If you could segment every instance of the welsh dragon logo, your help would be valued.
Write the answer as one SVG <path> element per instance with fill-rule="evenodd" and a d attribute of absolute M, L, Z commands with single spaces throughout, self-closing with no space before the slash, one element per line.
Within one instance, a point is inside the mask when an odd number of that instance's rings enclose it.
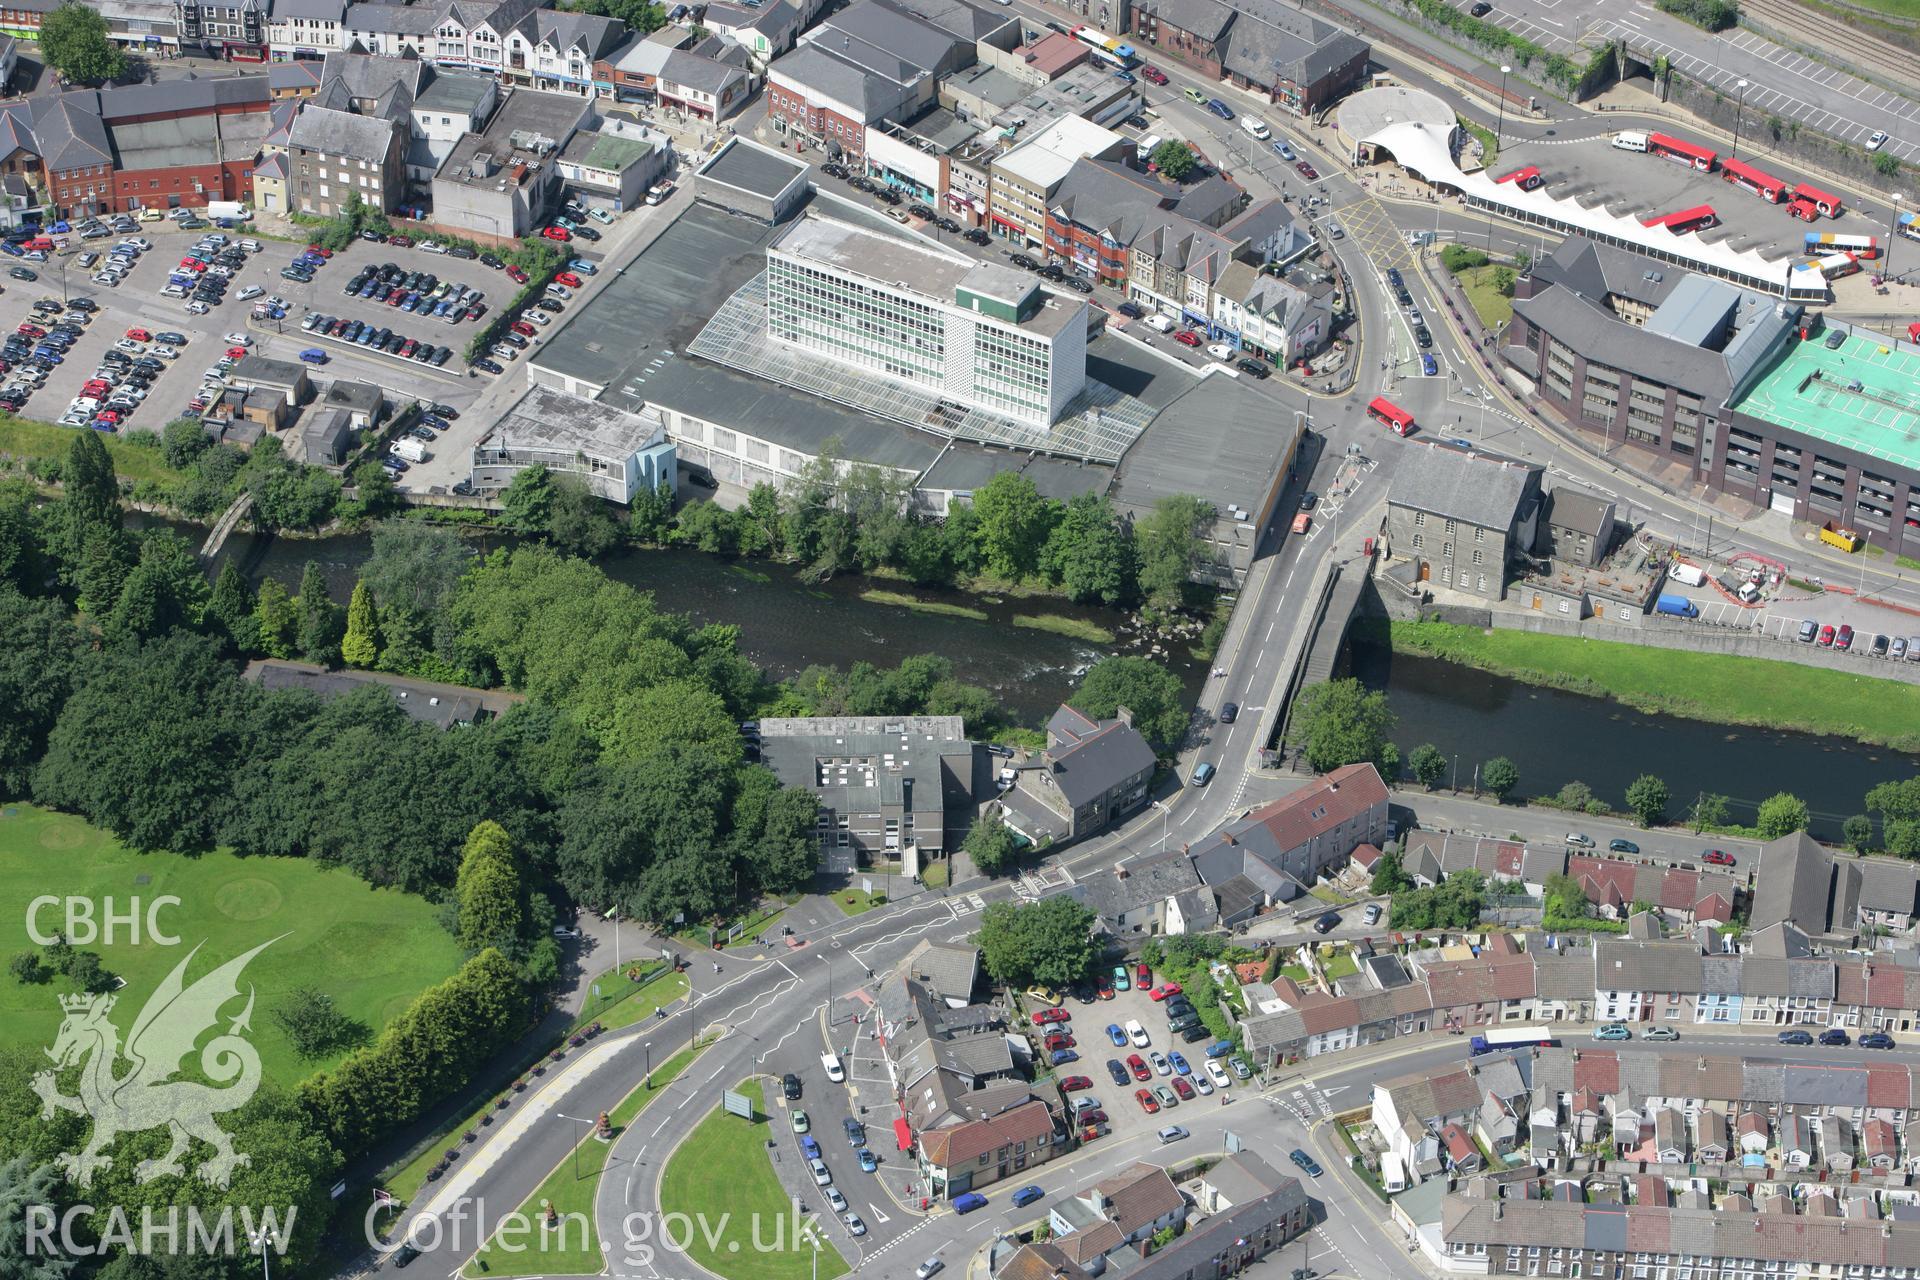
<path fill-rule="evenodd" d="M 59 1070 L 83 1061 L 76 1098 L 59 1094 L 54 1070 L 36 1073 L 32 1086 L 42 1100 L 42 1119 L 52 1119 L 57 1108 L 92 1118 L 92 1135 L 82 1152 L 62 1154 L 57 1161 L 78 1188 L 90 1187 L 95 1171 L 112 1167 L 112 1158 L 104 1154 L 120 1135 L 162 1127 L 171 1130 L 171 1148 L 160 1158 L 141 1161 L 134 1175 L 141 1182 L 186 1172 L 181 1160 L 191 1137 L 212 1147 L 214 1154 L 194 1168 L 195 1176 L 213 1187 L 226 1189 L 236 1167 L 250 1163 L 249 1156 L 234 1151 L 230 1137 L 214 1121 L 215 1115 L 242 1107 L 258 1089 L 262 1071 L 257 1051 L 240 1033 L 249 1029 L 255 994 L 249 984 L 244 1007 L 226 1029 L 200 1049 L 199 1068 L 215 1085 L 173 1078 L 203 1032 L 219 1022 L 221 1008 L 240 995 L 238 979 L 246 964 L 276 938 L 247 952 L 187 986 L 183 976 L 199 948 L 197 944 L 148 998 L 128 1034 L 124 1054 L 131 1067 L 116 1075 L 121 1053 L 118 1031 L 108 1019 L 117 997 L 98 993 L 60 996 L 65 1016 L 53 1046 L 45 1052 Z"/>

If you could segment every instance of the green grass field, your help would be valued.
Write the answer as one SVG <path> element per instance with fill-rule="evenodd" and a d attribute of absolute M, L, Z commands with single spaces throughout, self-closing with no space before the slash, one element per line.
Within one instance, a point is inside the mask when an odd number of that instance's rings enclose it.
<path fill-rule="evenodd" d="M 800 1158 L 786 1132 L 786 1117 L 779 1118 L 778 1132 L 764 1112 L 761 1084 L 751 1080 L 735 1087 L 752 1101 L 755 1115 L 750 1122 L 716 1108 L 670 1156 L 661 1180 L 661 1211 L 688 1215 L 696 1225 L 686 1256 L 727 1280 L 807 1280 L 814 1275 L 814 1251 L 793 1239 L 795 1213 L 772 1168 L 765 1145 L 770 1138 L 786 1145 L 786 1158 Z M 831 1280 L 848 1272 L 847 1264 L 829 1240 L 821 1239 L 818 1255 L 818 1280 Z M 865 1177 L 842 1145 L 837 1165 L 846 1177 Z M 759 1240 L 779 1247 L 756 1249 L 756 1221 Z M 710 1237 L 698 1227 L 703 1222 Z"/>
<path fill-rule="evenodd" d="M 0 414 L 0 454 L 22 461 L 33 459 L 65 461 L 76 433 L 74 429 Z M 137 484 L 148 480 L 170 489 L 185 480 L 184 474 L 168 466 L 160 450 L 133 444 L 121 435 L 110 435 L 103 438 L 119 479 Z"/>
<path fill-rule="evenodd" d="M 1618 700 L 1638 709 L 1721 723 L 1804 730 L 1910 750 L 1920 746 L 1920 686 L 1825 669 L 1745 657 L 1691 652 L 1507 630 L 1488 631 L 1439 623 L 1393 622 L 1390 631 L 1395 650 L 1423 654 L 1505 674 L 1524 681 Z"/>
<path fill-rule="evenodd" d="M 290 1086 L 333 1059 L 301 1060 L 271 1016 L 280 1001 L 297 988 L 310 985 L 333 997 L 336 1007 L 375 1035 L 422 990 L 455 972 L 464 957 L 428 902 L 393 890 L 376 890 L 348 872 L 301 859 L 241 858 L 222 852 L 191 857 L 164 853 L 137 854 L 79 818 L 21 805 L 0 809 L 0 901 L 23 906 L 39 895 L 91 898 L 98 919 L 110 897 L 117 912 L 168 894 L 181 905 L 162 909 L 157 923 L 180 940 L 177 946 L 100 942 L 76 944 L 99 954 L 108 971 L 127 980 L 112 1016 L 124 1035 L 157 985 L 198 944 L 204 944 L 185 975 L 189 982 L 260 943 L 275 940 L 249 964 L 240 981 L 257 993 L 249 1037 L 261 1056 L 265 1077 Z M 51 1043 L 60 1021 L 61 980 L 27 987 L 10 976 L 0 977 L 0 1043 L 42 1047 Z M 33 949 L 23 911 L 16 909 L 6 922 L 5 955 Z M 38 919 L 43 934 L 62 929 L 61 909 L 52 907 Z"/>
<path fill-rule="evenodd" d="M 1510 320 L 1513 313 L 1512 300 L 1496 287 L 1494 275 L 1504 269 L 1511 275 L 1512 269 L 1490 264 L 1484 266 L 1469 268 L 1456 274 L 1483 325 L 1491 330 Z"/>
<path fill-rule="evenodd" d="M 512 1239 L 498 1234 L 477 1253 L 466 1274 L 472 1276 L 599 1275 L 607 1268 L 607 1253 L 592 1225 L 599 1183 L 613 1144 L 588 1136 L 518 1209 L 521 1219 L 533 1226 Z M 639 1084 L 608 1114 L 615 1139 L 692 1063 L 699 1049 L 683 1050 L 653 1071 L 651 1085 Z M 537 1227 L 550 1204 L 560 1224 L 549 1233 Z"/>

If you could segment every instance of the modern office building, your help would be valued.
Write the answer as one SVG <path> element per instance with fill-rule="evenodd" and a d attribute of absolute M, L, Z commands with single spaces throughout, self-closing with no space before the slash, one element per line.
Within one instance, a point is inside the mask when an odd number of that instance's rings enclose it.
<path fill-rule="evenodd" d="M 990 230 L 1019 244 L 1038 246 L 1046 242 L 1049 206 L 1082 159 L 1118 160 L 1132 150 L 1133 144 L 1120 134 L 1079 116 L 1066 116 L 1053 121 L 1027 141 L 991 161 Z"/>
<path fill-rule="evenodd" d="M 655 415 L 629 413 L 535 384 L 472 448 L 472 484 L 486 492 L 505 488 L 526 466 L 545 465 L 550 471 L 581 477 L 596 496 L 625 505 L 642 489 L 677 486 L 675 449 Z"/>
<path fill-rule="evenodd" d="M 1052 295 L 1032 275 L 831 219 L 809 216 L 794 223 L 768 250 L 767 299 L 769 336 L 776 341 L 934 393 L 956 403 L 1041 427 L 1051 424 L 1086 387 L 1086 304 Z"/>

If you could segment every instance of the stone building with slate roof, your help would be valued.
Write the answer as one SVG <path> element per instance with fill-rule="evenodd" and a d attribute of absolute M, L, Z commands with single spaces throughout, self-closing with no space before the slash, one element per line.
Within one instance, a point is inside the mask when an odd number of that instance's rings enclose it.
<path fill-rule="evenodd" d="M 1422 452 L 1397 473 L 1388 493 L 1387 558 L 1415 562 L 1421 580 L 1451 591 L 1488 600 L 1504 599 L 1510 570 L 1530 553 L 1535 541 L 1542 500 L 1540 467 L 1429 440 L 1415 445 Z"/>

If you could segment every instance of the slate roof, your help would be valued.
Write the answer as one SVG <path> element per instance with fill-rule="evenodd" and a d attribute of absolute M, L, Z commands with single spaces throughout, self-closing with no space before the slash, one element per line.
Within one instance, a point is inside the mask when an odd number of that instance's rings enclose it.
<path fill-rule="evenodd" d="M 411 35 L 430 35 L 440 26 L 440 10 L 431 5 L 412 5 L 375 2 L 351 4 L 344 13 L 343 24 L 348 30 Z"/>
<path fill-rule="evenodd" d="M 98 105 L 98 95 L 90 92 L 60 94 L 35 101 L 33 124 L 38 153 L 48 169 L 56 173 L 88 166 L 113 163 L 111 146 Z"/>
<path fill-rule="evenodd" d="M 1275 0 L 1237 0 L 1239 13 L 1229 34 L 1224 66 L 1228 71 L 1259 85 L 1272 87 L 1288 81 L 1303 87 L 1312 85 L 1369 51 L 1367 42 L 1334 25 L 1295 8 L 1284 7 Z"/>
<path fill-rule="evenodd" d="M 1216 42 L 1225 34 L 1235 17 L 1235 10 L 1218 0 L 1140 0 L 1135 6 L 1137 11 L 1155 16 L 1159 21 L 1188 33 L 1203 41 Z"/>
<path fill-rule="evenodd" d="M 808 39 L 830 49 L 845 43 L 863 43 L 883 52 L 906 66 L 933 73 L 948 65 L 962 48 L 972 44 L 973 37 L 963 39 L 882 0 L 858 0 L 824 19 L 809 34 Z"/>
<path fill-rule="evenodd" d="M 731 83 L 745 79 L 744 72 L 714 59 L 676 50 L 671 53 L 658 75 L 661 79 L 718 95 Z"/>
<path fill-rule="evenodd" d="M 1754 893 L 1749 923 L 1757 931 L 1778 923 L 1789 923 L 1812 935 L 1828 932 L 1833 868 L 1832 855 L 1801 831 L 1763 845 L 1760 861 L 1767 873 L 1759 878 Z"/>
<path fill-rule="evenodd" d="M 1386 789 L 1372 763 L 1362 763 L 1339 768 L 1290 795 L 1256 809 L 1190 847 L 1195 857 L 1224 845 L 1243 847 L 1249 856 L 1277 865 L 1288 852 L 1300 848 L 1388 799 Z"/>
<path fill-rule="evenodd" d="M 348 112 L 309 104 L 296 119 L 289 134 L 289 146 L 328 155 L 364 160 L 371 164 L 384 163 L 395 135 L 395 123 L 386 119 L 356 115 Z"/>
<path fill-rule="evenodd" d="M 1719 406 L 1732 394 L 1732 379 L 1725 360 L 1719 354 L 1648 331 L 1640 326 L 1622 321 L 1595 302 L 1557 284 L 1548 284 L 1529 298 L 1514 300 L 1515 313 L 1577 351 L 1608 351 L 1608 364 L 1700 396 L 1709 405 Z M 1667 268 L 1667 274 L 1679 274 L 1678 268 Z"/>
<path fill-rule="evenodd" d="M 1098 798 L 1127 778 L 1153 767 L 1156 757 L 1143 736 L 1129 724 L 1115 719 L 1096 723 L 1063 705 L 1049 722 L 1049 739 L 1056 737 L 1056 725 L 1078 725 L 1065 742 L 1048 748 L 1044 758 L 1061 793 L 1075 808 Z"/>
<path fill-rule="evenodd" d="M 1118 864 L 1110 870 L 1092 874 L 1078 883 L 1072 892 L 1104 921 L 1112 921 L 1127 912 L 1159 902 L 1200 885 L 1200 877 L 1190 858 L 1178 849 L 1163 854 L 1153 853 Z"/>
<path fill-rule="evenodd" d="M 803 43 L 774 62 L 769 70 L 786 78 L 809 94 L 828 98 L 858 110 L 867 121 L 875 120 L 892 107 L 896 96 L 893 86 L 913 82 L 921 73 L 910 67 L 896 63 L 886 73 L 858 64 L 816 43 Z"/>
<path fill-rule="evenodd" d="M 1105 1203 L 1106 1217 L 1124 1234 L 1130 1236 L 1162 1216 L 1175 1212 L 1184 1204 L 1183 1198 L 1164 1168 L 1140 1162 L 1096 1184 L 1095 1192 Z"/>
<path fill-rule="evenodd" d="M 1521 517 L 1530 487 L 1540 473 L 1537 468 L 1430 443 L 1417 446 L 1425 451 L 1396 472 L 1388 494 L 1391 504 L 1488 528 L 1507 530 Z"/>
<path fill-rule="evenodd" d="M 942 998 L 964 1002 L 970 999 L 979 974 L 980 953 L 977 948 L 952 944 L 923 942 L 914 949 L 902 964 L 906 972 Z"/>

